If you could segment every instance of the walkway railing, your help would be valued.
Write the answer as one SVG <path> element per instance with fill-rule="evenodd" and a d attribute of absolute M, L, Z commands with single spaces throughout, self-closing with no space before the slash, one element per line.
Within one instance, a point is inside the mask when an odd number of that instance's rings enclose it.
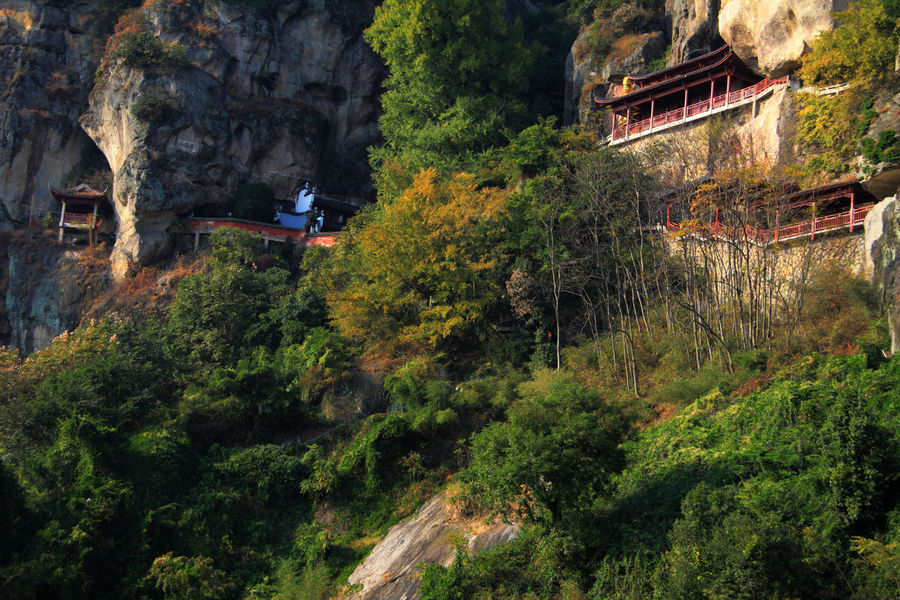
<path fill-rule="evenodd" d="M 97 225 L 94 215 L 90 213 L 71 213 L 67 212 L 64 217 L 60 225 L 64 227 L 84 229 L 91 229 Z"/>
<path fill-rule="evenodd" d="M 754 85 L 734 92 L 724 94 L 680 108 L 673 110 L 643 120 L 614 127 L 612 134 L 609 139 L 611 145 L 623 143 L 659 130 L 694 120 L 712 113 L 727 110 L 748 104 L 757 100 L 775 86 L 788 83 L 788 77 L 784 77 L 776 79 L 765 79 Z"/>
<path fill-rule="evenodd" d="M 284 242 L 291 240 L 306 247 L 317 246 L 331 247 L 335 244 L 339 234 L 338 232 L 320 233 L 307 233 L 302 230 L 294 229 L 271 224 L 232 218 L 198 218 L 194 217 L 185 220 L 195 236 L 195 250 L 199 245 L 199 237 L 203 234 L 209 234 L 221 227 L 235 227 L 261 236 L 268 247 L 269 241 Z"/>
<path fill-rule="evenodd" d="M 665 227 L 669 233 L 684 232 L 689 235 L 703 239 L 713 239 L 733 241 L 746 239 L 757 245 L 764 246 L 776 243 L 808 237 L 815 240 L 815 235 L 841 230 L 847 228 L 851 231 L 858 225 L 863 224 L 867 215 L 875 205 L 865 205 L 843 213 L 814 218 L 810 220 L 769 229 L 758 228 L 748 225 L 739 227 L 727 226 L 718 222 L 684 227 L 679 223 L 668 221 Z"/>

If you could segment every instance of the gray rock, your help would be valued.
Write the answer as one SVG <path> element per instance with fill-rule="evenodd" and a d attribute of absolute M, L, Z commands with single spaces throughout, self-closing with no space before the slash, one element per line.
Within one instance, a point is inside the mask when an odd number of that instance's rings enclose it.
<path fill-rule="evenodd" d="M 900 352 L 900 203 L 895 195 L 884 199 L 871 210 L 865 219 L 864 258 L 865 275 L 882 290 L 882 297 L 888 313 L 888 320 L 892 343 L 892 353 Z"/>
<path fill-rule="evenodd" d="M 666 18 L 670 28 L 671 51 L 668 57 L 668 65 L 672 66 L 717 49 L 723 44 L 718 32 L 718 17 L 720 0 L 666 0 Z"/>
<path fill-rule="evenodd" d="M 375 547 L 363 563 L 358 566 L 347 580 L 352 585 L 360 584 L 363 590 L 351 596 L 352 600 L 413 600 L 419 597 L 420 580 L 418 576 L 424 564 L 438 564 L 449 567 L 455 556 L 455 540 L 465 541 L 471 550 L 482 550 L 513 539 L 519 533 L 516 526 L 500 523 L 479 527 L 478 533 L 474 532 L 465 524 L 453 518 L 447 509 L 445 495 L 439 494 L 430 500 L 410 519 L 391 528 L 386 535 Z"/>

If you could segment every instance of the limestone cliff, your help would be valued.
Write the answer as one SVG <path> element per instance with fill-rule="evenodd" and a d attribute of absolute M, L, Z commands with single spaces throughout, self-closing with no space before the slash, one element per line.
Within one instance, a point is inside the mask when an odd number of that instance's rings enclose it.
<path fill-rule="evenodd" d="M 799 66 L 799 59 L 819 33 L 834 28 L 832 12 L 846 10 L 850 0 L 774 0 L 763 2 L 756 0 L 724 0 L 718 18 L 719 33 L 724 40 L 751 69 L 770 77 L 777 77 L 787 74 Z"/>
<path fill-rule="evenodd" d="M 712 51 L 720 47 L 722 42 L 718 34 L 717 20 L 719 11 L 720 0 L 665 0 L 666 15 L 670 33 L 671 47 L 668 57 L 667 64 L 671 66 Z"/>
<path fill-rule="evenodd" d="M 91 143 L 78 126 L 77 119 L 85 107 L 93 75 L 94 28 L 96 3 L 87 2 L 6 0 L 0 9 L 0 168 L 0 221 L 28 219 L 29 210 L 39 211 L 50 203 L 47 184 L 60 185 L 81 160 Z"/>
<path fill-rule="evenodd" d="M 866 276 L 881 289 L 883 301 L 887 310 L 888 320 L 892 343 L 892 353 L 900 352 L 900 206 L 896 195 L 884 199 L 871 210 L 865 220 L 864 262 Z"/>
<path fill-rule="evenodd" d="M 0 198 L 10 219 L 24 221 L 31 210 L 50 207 L 47 185 L 61 185 L 96 143 L 105 156 L 114 177 L 114 203 L 120 230 L 113 254 L 113 272 L 121 278 L 130 262 L 145 263 L 166 250 L 166 230 L 174 216 L 205 204 L 227 202 L 238 183 L 262 181 L 272 186 L 279 198 L 291 197 L 301 180 L 312 180 L 335 195 L 366 196 L 371 190 L 365 149 L 377 141 L 378 91 L 384 68 L 362 39 L 361 31 L 371 19 L 376 0 L 299 0 L 268 5 L 226 0 L 148 1 L 125 15 L 114 38 L 99 20 L 109 3 L 102 0 L 85 0 L 73 3 L 62 0 L 10 0 L 0 12 L 0 77 L 6 90 L 0 101 L 4 110 L 0 128 Z M 128 65 L 114 53 L 118 42 L 133 32 L 142 32 L 183 53 L 181 63 L 165 71 Z"/>

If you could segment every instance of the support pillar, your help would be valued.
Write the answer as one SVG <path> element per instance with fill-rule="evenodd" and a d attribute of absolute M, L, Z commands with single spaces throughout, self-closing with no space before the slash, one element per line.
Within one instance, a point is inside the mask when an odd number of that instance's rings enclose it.
<path fill-rule="evenodd" d="M 730 105 L 731 82 L 731 75 L 730 72 L 727 76 L 726 87 L 726 98 L 725 103 L 726 107 L 729 103 Z"/>
<path fill-rule="evenodd" d="M 630 104 L 627 108 L 626 114 L 625 137 L 627 139 L 629 135 L 630 128 L 631 114 L 631 107 Z"/>
<path fill-rule="evenodd" d="M 712 111 L 715 94 L 715 80 L 711 78 L 710 82 L 711 86 L 710 87 L 710 95 L 708 109 L 710 111 Z"/>
<path fill-rule="evenodd" d="M 854 227 L 854 192 L 851 192 L 850 197 L 850 226 L 849 230 L 852 234 Z"/>
<path fill-rule="evenodd" d="M 650 122 L 649 129 L 650 130 L 652 130 L 654 125 L 655 105 L 655 99 L 651 98 Z"/>
<path fill-rule="evenodd" d="M 194 235 L 194 252 L 197 252 L 199 248 L 200 236 L 200 232 L 195 230 Z"/>
<path fill-rule="evenodd" d="M 689 88 L 685 87 L 684 99 L 683 116 L 683 120 L 687 120 L 688 93 L 688 89 Z"/>
<path fill-rule="evenodd" d="M 63 201 L 62 205 L 60 217 L 59 226 L 61 228 L 63 227 L 66 211 L 66 203 L 64 202 Z"/>

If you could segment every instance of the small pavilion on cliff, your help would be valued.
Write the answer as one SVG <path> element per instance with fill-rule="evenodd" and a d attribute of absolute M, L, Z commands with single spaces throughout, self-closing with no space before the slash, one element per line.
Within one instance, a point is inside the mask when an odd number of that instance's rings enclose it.
<path fill-rule="evenodd" d="M 79 232 L 87 232 L 89 244 L 93 246 L 101 221 L 99 217 L 99 211 L 101 207 L 108 205 L 108 196 L 106 191 L 100 192 L 85 184 L 81 184 L 73 188 L 60 190 L 50 187 L 52 196 L 61 204 L 60 218 L 58 226 L 59 232 L 59 242 L 63 240 L 64 231 L 69 230 Z"/>
<path fill-rule="evenodd" d="M 715 51 L 677 65 L 647 75 L 623 77 L 622 86 L 615 83 L 610 86 L 609 97 L 593 99 L 596 106 L 611 111 L 610 145 L 622 143 L 664 129 L 707 117 L 713 114 L 752 103 L 756 112 L 756 102 L 776 85 L 787 83 L 787 77 L 774 80 L 762 78 L 751 71 L 727 45 Z"/>

